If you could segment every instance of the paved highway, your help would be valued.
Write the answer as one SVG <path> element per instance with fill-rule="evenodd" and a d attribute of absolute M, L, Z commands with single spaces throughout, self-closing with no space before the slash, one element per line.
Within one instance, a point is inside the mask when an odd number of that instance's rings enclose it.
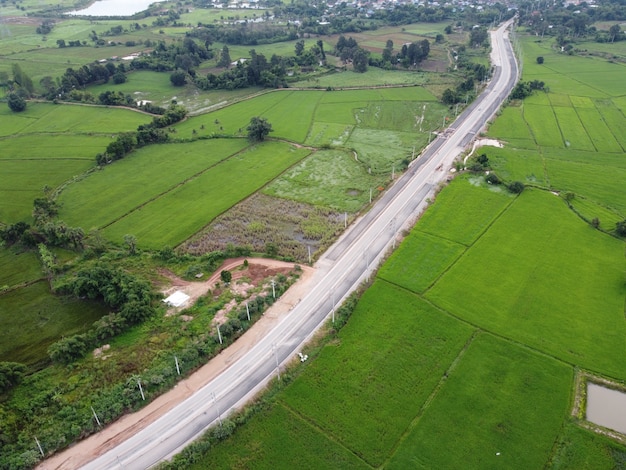
<path fill-rule="evenodd" d="M 493 116 L 514 85 L 519 73 L 506 30 L 510 22 L 492 33 L 492 62 L 495 71 L 489 84 L 479 98 L 462 113 L 447 132 L 433 141 L 398 180 L 363 217 L 356 221 L 316 264 L 318 269 L 311 290 L 273 330 L 244 356 L 203 388 L 134 436 L 83 467 L 87 469 L 144 469 L 172 456 L 208 428 L 253 397 L 278 372 L 277 365 L 293 359 L 302 346 L 332 313 L 335 307 L 368 277 L 395 240 L 399 231 L 413 222 L 418 214 L 426 207 L 426 198 L 432 195 L 437 183 L 447 177 L 447 169 L 466 146 Z"/>

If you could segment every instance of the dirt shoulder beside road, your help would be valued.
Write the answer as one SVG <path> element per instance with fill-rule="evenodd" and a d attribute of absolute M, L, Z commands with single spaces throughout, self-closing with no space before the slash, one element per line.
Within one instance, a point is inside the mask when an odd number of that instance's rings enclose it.
<path fill-rule="evenodd" d="M 80 467 L 124 441 L 171 409 L 208 383 L 248 351 L 286 316 L 309 290 L 315 269 L 302 265 L 302 273 L 300 279 L 288 289 L 242 337 L 186 379 L 179 382 L 173 389 L 157 398 L 141 410 L 127 415 L 108 425 L 101 431 L 48 458 L 35 468 L 42 470 L 72 470 Z M 212 288 L 219 279 L 219 274 L 223 269 L 232 270 L 243 264 L 244 258 L 239 258 L 226 261 L 209 280 L 198 282 L 184 281 L 170 273 L 165 275 L 172 281 L 163 292 L 180 290 L 189 295 L 191 303 Z M 293 268 L 295 264 L 267 259 L 249 258 L 249 271 L 260 273 L 256 277 L 260 280 L 261 272 L 282 272 Z M 245 275 L 251 277 L 249 272 L 233 271 L 233 282 Z"/>

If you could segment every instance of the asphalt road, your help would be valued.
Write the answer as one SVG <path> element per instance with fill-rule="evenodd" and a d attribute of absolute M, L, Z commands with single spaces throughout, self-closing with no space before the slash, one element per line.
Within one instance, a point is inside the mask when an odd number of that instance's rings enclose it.
<path fill-rule="evenodd" d="M 356 221 L 316 264 L 318 270 L 311 290 L 272 331 L 246 354 L 202 389 L 129 439 L 83 467 L 87 469 L 145 469 L 171 457 L 212 425 L 219 425 L 220 420 L 251 398 L 279 372 L 277 365 L 295 358 L 301 347 L 332 314 L 335 307 L 367 278 L 383 256 L 394 243 L 399 231 L 412 224 L 417 216 L 426 206 L 426 200 L 440 181 L 447 177 L 447 169 L 496 111 L 507 96 L 517 80 L 518 68 L 505 30 L 508 23 L 491 33 L 493 76 L 483 93 L 456 120 L 448 131 L 430 144 L 397 181 L 363 217 Z"/>

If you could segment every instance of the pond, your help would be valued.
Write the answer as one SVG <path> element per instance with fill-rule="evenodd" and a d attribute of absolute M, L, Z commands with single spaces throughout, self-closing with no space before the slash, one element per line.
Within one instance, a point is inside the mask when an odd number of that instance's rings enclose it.
<path fill-rule="evenodd" d="M 147 9 L 151 4 L 156 3 L 155 0 L 98 0 L 87 8 L 81 10 L 69 12 L 70 15 L 81 16 L 131 16 Z"/>
<path fill-rule="evenodd" d="M 587 387 L 587 396 L 586 419 L 595 424 L 626 434 L 626 393 L 614 390 L 598 385 L 594 383 L 588 382 Z"/>

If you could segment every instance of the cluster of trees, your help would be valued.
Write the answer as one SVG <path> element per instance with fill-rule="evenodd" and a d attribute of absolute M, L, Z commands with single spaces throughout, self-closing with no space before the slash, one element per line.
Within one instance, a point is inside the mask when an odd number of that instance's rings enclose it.
<path fill-rule="evenodd" d="M 442 103 L 449 105 L 453 105 L 460 102 L 464 100 L 468 102 L 471 95 L 472 99 L 475 95 L 475 82 L 473 77 L 469 77 L 458 85 L 455 90 L 448 88 L 443 92 L 442 97 Z"/>
<path fill-rule="evenodd" d="M 102 302 L 114 311 L 94 323 L 92 329 L 86 333 L 69 336 L 62 339 L 51 345 L 47 351 L 53 362 L 68 363 L 81 357 L 91 348 L 101 341 L 120 333 L 130 326 L 138 323 L 152 316 L 156 311 L 153 305 L 155 298 L 150 283 L 126 272 L 121 269 L 112 267 L 102 263 L 98 263 L 91 267 L 80 270 L 73 276 L 57 287 L 59 293 Z"/>
<path fill-rule="evenodd" d="M 603 0 L 592 5 L 587 3 L 573 4 L 555 3 L 538 9 L 535 4 L 530 1 L 524 1 L 519 6 L 519 13 L 520 23 L 539 36 L 543 37 L 545 35 L 557 37 L 557 43 L 561 46 L 565 46 L 570 42 L 580 38 L 592 37 L 599 42 L 612 42 L 626 39 L 617 23 L 613 25 L 606 31 L 598 30 L 592 23 L 600 21 L 626 21 L 626 4 L 620 0 Z"/>
<path fill-rule="evenodd" d="M 20 112 L 26 110 L 26 99 L 30 97 L 34 94 L 34 86 L 31 79 L 21 68 L 19 64 L 13 64 L 11 69 L 12 75 L 12 79 L 9 79 L 9 74 L 4 71 L 0 77 L 0 81 L 7 90 L 7 102 L 10 109 L 14 112 Z"/>
<path fill-rule="evenodd" d="M 144 69 L 158 71 L 171 71 L 176 69 L 180 69 L 195 76 L 194 68 L 202 62 L 213 58 L 214 54 L 210 47 L 211 43 L 206 43 L 202 45 L 197 44 L 192 38 L 187 37 L 183 40 L 167 45 L 163 41 L 159 41 L 152 53 L 144 55 L 133 60 L 130 66 L 134 69 Z"/>
<path fill-rule="evenodd" d="M 100 165 L 104 165 L 123 158 L 133 150 L 150 144 L 167 142 L 169 139 L 169 134 L 163 129 L 169 126 L 184 119 L 187 114 L 186 108 L 172 103 L 162 116 L 155 116 L 150 123 L 138 126 L 137 131 L 133 132 L 128 132 L 119 134 L 116 139 L 108 145 L 105 152 L 96 154 L 96 162 Z"/>
<path fill-rule="evenodd" d="M 36 33 L 39 34 L 46 35 L 50 33 L 55 25 L 55 24 L 54 20 L 49 19 L 45 19 L 36 29 Z"/>
<path fill-rule="evenodd" d="M 58 212 L 58 207 L 55 201 L 48 197 L 34 199 L 33 213 L 32 214 L 34 222 L 32 225 L 22 221 L 10 224 L 0 229 L 0 239 L 8 246 L 19 244 L 26 247 L 33 248 L 41 244 L 60 247 L 78 249 L 82 249 L 85 235 L 81 227 L 70 227 L 63 222 L 54 219 Z"/>
<path fill-rule="evenodd" d="M 512 91 L 510 95 L 510 99 L 517 99 L 521 100 L 529 96 L 536 90 L 545 90 L 545 84 L 543 81 L 533 80 L 528 82 L 522 81 L 518 82 Z"/>
<path fill-rule="evenodd" d="M 254 86 L 260 86 L 278 88 L 287 86 L 286 78 L 288 65 L 295 63 L 274 54 L 269 61 L 263 54 L 258 54 L 254 49 L 249 51 L 250 57 L 243 61 L 238 61 L 234 67 L 218 75 L 209 72 L 206 77 L 198 77 L 193 81 L 198 87 L 205 90 L 214 89 L 233 89 L 244 88 Z M 223 55 L 228 53 L 227 46 L 224 46 Z"/>
<path fill-rule="evenodd" d="M 350 36 L 347 40 L 342 34 L 338 39 L 338 40 L 335 46 L 335 54 L 345 63 L 351 62 L 353 66 L 353 71 L 360 73 L 366 72 L 369 62 L 369 52 L 359 47 L 356 41 Z"/>
<path fill-rule="evenodd" d="M 117 84 L 125 82 L 127 69 L 125 63 L 120 63 L 117 65 L 112 62 L 108 62 L 105 64 L 95 64 L 85 65 L 77 69 L 68 68 L 60 79 L 55 80 L 48 76 L 44 77 L 40 82 L 46 98 L 51 100 L 59 98 L 64 99 L 71 98 L 72 92 L 79 91 L 92 84 L 106 83 L 111 79 Z"/>

